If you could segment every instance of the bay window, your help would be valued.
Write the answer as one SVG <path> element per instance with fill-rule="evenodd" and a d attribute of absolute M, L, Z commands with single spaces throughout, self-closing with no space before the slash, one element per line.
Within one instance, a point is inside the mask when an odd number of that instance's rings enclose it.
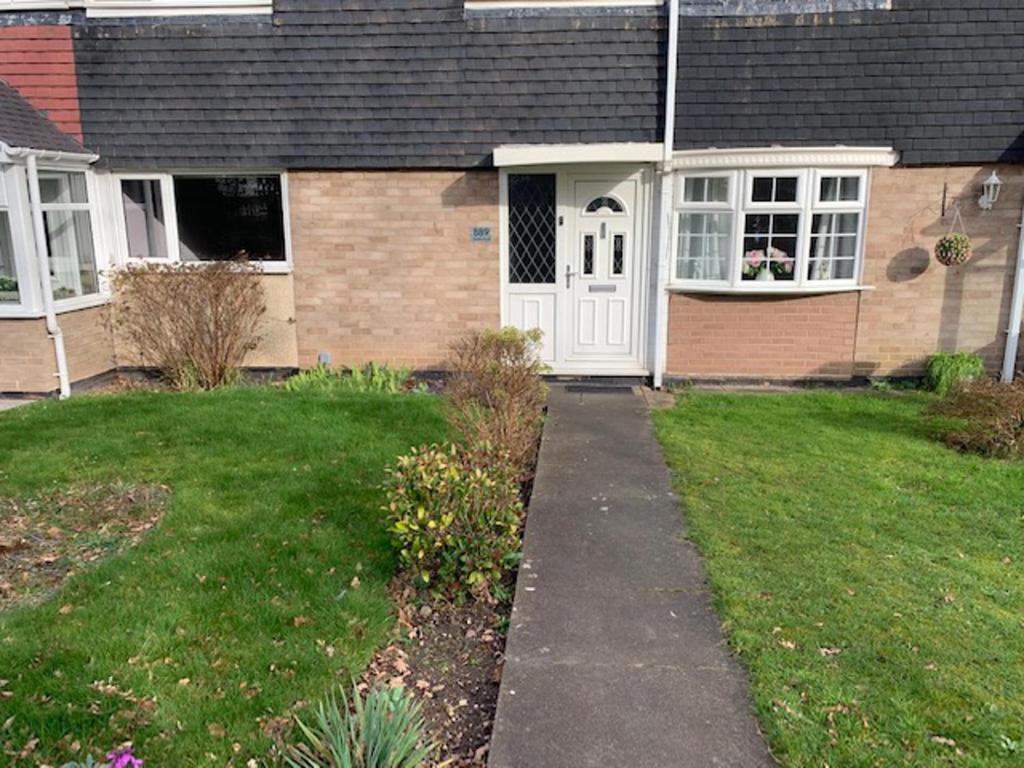
<path fill-rule="evenodd" d="M 867 174 L 862 170 L 816 170 L 804 168 L 715 172 L 688 171 L 676 179 L 676 251 L 672 284 L 677 287 L 729 292 L 812 291 L 855 287 L 859 276 Z"/>
<path fill-rule="evenodd" d="M 286 189 L 284 177 L 274 174 L 162 175 L 125 175 L 119 178 L 122 214 L 120 222 L 122 254 L 129 260 L 177 262 L 195 262 L 243 259 L 262 262 L 267 267 L 287 268 L 288 253 L 285 210 Z"/>

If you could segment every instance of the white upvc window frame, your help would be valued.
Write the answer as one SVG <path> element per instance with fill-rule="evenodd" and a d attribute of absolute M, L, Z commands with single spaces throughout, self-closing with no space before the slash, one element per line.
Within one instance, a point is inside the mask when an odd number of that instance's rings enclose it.
<path fill-rule="evenodd" d="M 98 202 L 100 195 L 96 175 L 90 168 L 53 164 L 39 163 L 40 178 L 50 174 L 69 174 L 80 173 L 85 177 L 87 201 L 83 203 L 40 204 L 44 214 L 49 210 L 63 210 L 86 211 L 89 215 L 94 260 L 97 277 L 97 292 L 68 298 L 54 298 L 54 309 L 59 313 L 100 305 L 109 301 L 110 293 L 105 274 L 108 265 L 105 258 L 103 231 L 101 212 Z"/>
<path fill-rule="evenodd" d="M 289 180 L 287 171 L 271 170 L 220 171 L 216 170 L 190 170 L 167 172 L 119 172 L 112 174 L 111 196 L 111 206 L 115 214 L 115 254 L 118 265 L 155 264 L 182 264 L 181 256 L 174 179 L 186 177 L 198 177 L 202 178 L 219 177 L 277 176 L 280 180 L 281 190 L 281 211 L 283 219 L 285 257 L 284 261 L 251 261 L 265 274 L 290 274 L 293 270 L 292 243 L 289 204 Z M 128 242 L 122 195 L 122 184 L 123 180 L 138 180 L 159 181 L 160 185 L 165 223 L 166 247 L 167 259 L 136 258 L 129 253 Z M 186 262 L 198 265 L 217 263 L 216 261 Z"/>
<path fill-rule="evenodd" d="M 765 165 L 739 169 L 687 168 L 675 171 L 671 269 L 668 288 L 679 291 L 754 294 L 822 293 L 862 288 L 869 179 L 869 169 L 863 168 L 769 166 Z M 750 214 L 773 214 L 791 213 L 800 215 L 794 267 L 794 279 L 765 281 L 742 278 L 746 216 Z M 678 277 L 681 215 L 706 212 L 731 213 L 733 217 L 730 255 L 726 280 L 691 280 Z M 853 279 L 811 279 L 808 274 L 813 217 L 818 214 L 858 214 L 856 258 Z M 729 204 L 684 202 L 684 191 L 687 178 L 725 177 L 729 179 Z M 776 177 L 797 176 L 796 202 L 753 202 L 753 179 L 767 176 Z M 858 177 L 858 201 L 819 202 L 820 179 L 831 176 Z"/>

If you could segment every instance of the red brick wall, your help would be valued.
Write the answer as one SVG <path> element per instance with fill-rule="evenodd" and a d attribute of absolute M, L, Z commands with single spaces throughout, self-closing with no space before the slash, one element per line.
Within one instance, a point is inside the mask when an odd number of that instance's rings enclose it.
<path fill-rule="evenodd" d="M 58 127 L 81 141 L 82 135 L 73 47 L 70 26 L 29 26 L 25 27 L 0 27 L 0 77 L 14 87 L 37 108 L 45 112 Z"/>
<path fill-rule="evenodd" d="M 849 378 L 853 371 L 859 297 L 855 292 L 805 297 L 761 297 L 676 294 L 670 298 L 667 375 L 705 378 Z"/>

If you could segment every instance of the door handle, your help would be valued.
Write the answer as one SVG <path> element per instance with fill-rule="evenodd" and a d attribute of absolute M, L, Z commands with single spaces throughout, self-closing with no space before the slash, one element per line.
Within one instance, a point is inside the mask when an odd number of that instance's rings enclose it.
<path fill-rule="evenodd" d="M 571 268 L 567 263 L 566 268 L 565 276 L 566 280 L 566 289 L 571 288 L 571 279 L 578 274 L 572 270 L 571 272 Z"/>

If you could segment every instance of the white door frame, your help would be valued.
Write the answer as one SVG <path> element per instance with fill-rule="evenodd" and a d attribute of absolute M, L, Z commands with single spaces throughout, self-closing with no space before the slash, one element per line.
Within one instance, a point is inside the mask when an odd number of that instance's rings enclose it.
<path fill-rule="evenodd" d="M 652 203 L 655 181 L 654 166 L 649 164 L 624 163 L 620 164 L 587 164 L 510 167 L 502 167 L 499 172 L 500 319 L 503 326 L 512 323 L 512 301 L 529 294 L 538 311 L 553 312 L 554 338 L 546 341 L 547 363 L 552 373 L 558 375 L 617 376 L 648 376 L 651 371 L 649 343 L 651 294 L 649 277 L 652 273 L 651 233 L 653 224 Z M 636 267 L 633 279 L 636 289 L 632 325 L 636 348 L 636 365 L 603 365 L 598 361 L 572 361 L 568 359 L 570 346 L 568 314 L 571 310 L 570 291 L 565 288 L 564 277 L 567 265 L 572 261 L 575 244 L 575 180 L 590 178 L 599 179 L 612 175 L 637 179 L 636 242 Z M 556 234 L 556 283 L 534 286 L 509 284 L 508 199 L 508 177 L 510 173 L 554 174 L 556 178 L 556 215 L 558 219 Z"/>

